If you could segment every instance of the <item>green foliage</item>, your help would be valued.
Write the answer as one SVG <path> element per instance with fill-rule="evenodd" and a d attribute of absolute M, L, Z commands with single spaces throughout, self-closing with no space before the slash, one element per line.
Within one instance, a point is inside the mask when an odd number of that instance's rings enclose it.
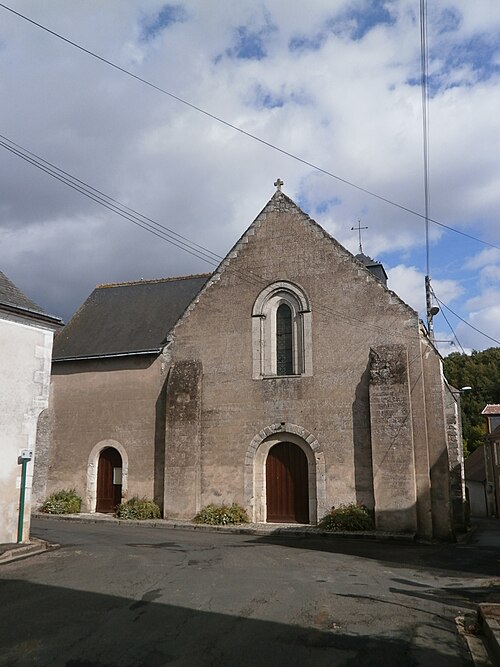
<path fill-rule="evenodd" d="M 67 490 L 63 490 L 53 493 L 45 500 L 40 509 L 40 511 L 51 514 L 72 514 L 80 512 L 82 500 L 76 493 L 75 489 L 71 489 Z"/>
<path fill-rule="evenodd" d="M 214 525 L 222 525 L 248 523 L 249 521 L 246 511 L 240 506 L 234 503 L 231 505 L 227 505 L 217 506 L 212 504 L 204 507 L 195 517 L 193 522 Z"/>
<path fill-rule="evenodd" d="M 329 531 L 357 531 L 372 530 L 375 528 L 372 514 L 370 510 L 364 506 L 352 503 L 350 504 L 342 504 L 337 508 L 333 506 L 329 512 L 321 519 L 318 525 L 321 529 Z"/>
<path fill-rule="evenodd" d="M 458 389 L 464 386 L 471 386 L 472 390 L 463 393 L 461 397 L 463 435 L 465 456 L 471 453 L 483 442 L 483 438 L 486 433 L 486 418 L 480 414 L 487 404 L 500 404 L 500 348 L 490 348 L 480 352 L 473 351 L 471 355 L 453 353 L 444 359 L 444 372 L 449 383 Z"/>
<path fill-rule="evenodd" d="M 159 507 L 156 503 L 145 498 L 140 499 L 136 496 L 135 496 L 117 506 L 114 514 L 120 519 L 139 520 L 154 519 L 161 518 L 161 511 Z"/>

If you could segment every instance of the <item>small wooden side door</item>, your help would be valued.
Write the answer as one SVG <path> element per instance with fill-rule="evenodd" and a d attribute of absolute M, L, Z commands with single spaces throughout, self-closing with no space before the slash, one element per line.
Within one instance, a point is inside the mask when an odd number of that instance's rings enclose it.
<path fill-rule="evenodd" d="M 101 453 L 99 458 L 97 478 L 97 493 L 96 512 L 113 513 L 115 508 L 121 501 L 121 496 L 122 486 L 121 482 L 122 460 L 118 451 L 113 448 L 105 448 Z M 119 483 L 114 482 L 119 481 Z"/>
<path fill-rule="evenodd" d="M 281 523 L 309 523 L 308 472 L 308 464 L 306 455 L 300 447 L 292 443 L 284 442 L 273 446 L 269 452 L 266 464 L 267 521 Z"/>

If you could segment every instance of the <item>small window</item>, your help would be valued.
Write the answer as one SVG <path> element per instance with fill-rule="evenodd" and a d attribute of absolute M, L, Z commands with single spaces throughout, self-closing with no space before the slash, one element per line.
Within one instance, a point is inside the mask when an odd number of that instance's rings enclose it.
<path fill-rule="evenodd" d="M 294 371 L 293 366 L 293 351 L 292 328 L 292 313 L 290 308 L 287 304 L 283 303 L 278 307 L 276 317 L 277 375 L 292 375 Z"/>

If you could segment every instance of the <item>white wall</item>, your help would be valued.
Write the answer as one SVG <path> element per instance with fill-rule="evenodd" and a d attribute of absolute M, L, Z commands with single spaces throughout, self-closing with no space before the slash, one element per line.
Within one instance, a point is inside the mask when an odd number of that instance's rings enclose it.
<path fill-rule="evenodd" d="M 0 314 L 0 543 L 12 543 L 17 541 L 17 530 L 20 494 L 21 466 L 17 460 L 23 449 L 35 449 L 37 420 L 40 413 L 47 406 L 48 398 L 53 337 L 53 331 L 34 321 L 33 323 Z M 33 460 L 28 464 L 23 536 L 23 541 L 29 541 Z"/>

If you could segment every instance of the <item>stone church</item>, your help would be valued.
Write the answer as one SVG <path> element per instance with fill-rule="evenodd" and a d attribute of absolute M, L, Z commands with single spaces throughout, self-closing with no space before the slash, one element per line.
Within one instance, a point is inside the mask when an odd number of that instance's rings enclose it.
<path fill-rule="evenodd" d="M 213 274 L 98 286 L 55 340 L 50 407 L 39 420 L 35 489 L 39 502 L 52 491 L 74 486 L 84 500 L 83 512 L 110 512 L 121 499 L 136 495 L 156 499 L 167 518 L 191 519 L 203 505 L 236 502 L 246 508 L 252 521 L 315 524 L 334 504 L 359 503 L 374 509 L 377 529 L 417 533 L 420 537 L 450 539 L 463 514 L 463 487 L 461 441 L 457 398 L 444 380 L 441 360 L 416 312 L 386 287 L 383 267 L 365 256 L 354 257 L 278 188 L 274 195 Z"/>

